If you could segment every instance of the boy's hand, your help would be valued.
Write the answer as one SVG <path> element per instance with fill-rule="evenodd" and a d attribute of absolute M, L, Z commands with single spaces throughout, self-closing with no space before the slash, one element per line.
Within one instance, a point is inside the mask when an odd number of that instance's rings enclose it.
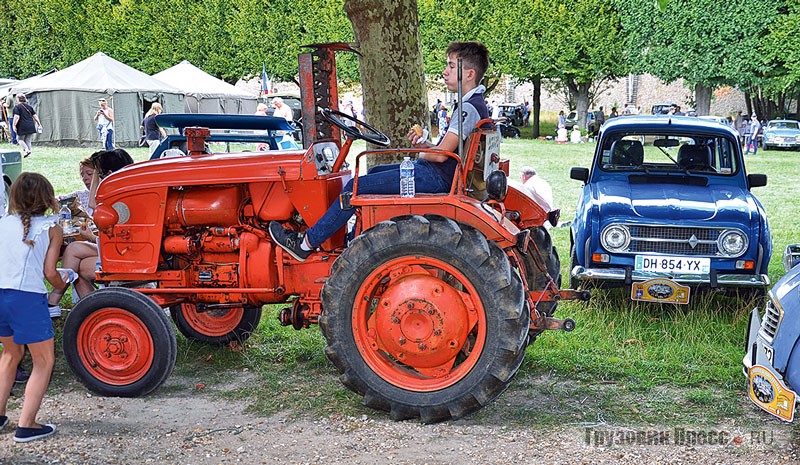
<path fill-rule="evenodd" d="M 427 146 L 427 141 L 429 134 L 427 130 L 422 128 L 418 125 L 414 125 L 410 131 L 408 132 L 407 137 L 412 146 Z"/>

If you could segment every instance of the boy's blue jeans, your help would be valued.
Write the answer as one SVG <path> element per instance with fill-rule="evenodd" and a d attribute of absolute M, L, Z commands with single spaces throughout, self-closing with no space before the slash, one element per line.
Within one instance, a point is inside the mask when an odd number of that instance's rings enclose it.
<path fill-rule="evenodd" d="M 400 177 L 399 164 L 390 164 L 373 167 L 366 175 L 359 177 L 358 184 L 358 194 L 400 194 Z M 337 199 L 315 225 L 306 231 L 306 236 L 312 248 L 316 248 L 341 228 L 345 226 L 356 209 L 341 209 L 341 202 Z M 421 159 L 414 162 L 414 169 L 415 191 L 421 193 L 444 193 L 449 192 L 451 185 L 445 181 L 437 170 L 427 160 Z M 342 192 L 352 192 L 353 181 L 352 179 L 343 187 Z"/>

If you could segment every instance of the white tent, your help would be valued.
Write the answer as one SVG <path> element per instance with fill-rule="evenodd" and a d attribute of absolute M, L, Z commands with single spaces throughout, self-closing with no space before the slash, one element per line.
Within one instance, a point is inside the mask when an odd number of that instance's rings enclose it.
<path fill-rule="evenodd" d="M 185 112 L 190 113 L 254 114 L 258 102 L 256 95 L 249 94 L 232 85 L 210 75 L 189 62 L 185 60 L 178 64 L 154 75 L 153 77 L 181 90 L 185 96 Z"/>
<path fill-rule="evenodd" d="M 115 128 L 114 141 L 117 146 L 135 146 L 140 138 L 140 124 L 144 114 L 153 102 L 161 102 L 165 112 L 184 113 L 183 95 L 181 91 L 146 74 L 111 58 L 102 53 L 98 53 L 63 70 L 48 75 L 17 82 L 12 85 L 13 94 L 25 93 L 42 121 L 44 129 L 43 133 L 35 136 L 34 143 L 55 143 L 60 145 L 85 146 L 94 145 L 100 148 L 99 136 L 93 118 L 99 107 L 98 98 L 106 98 L 115 115 Z"/>

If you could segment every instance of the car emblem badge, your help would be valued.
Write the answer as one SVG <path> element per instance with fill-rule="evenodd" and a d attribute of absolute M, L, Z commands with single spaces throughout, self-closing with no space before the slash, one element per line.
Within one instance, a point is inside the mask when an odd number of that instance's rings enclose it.
<path fill-rule="evenodd" d="M 698 240 L 696 236 L 694 235 L 692 235 L 689 240 L 688 242 L 692 249 L 694 249 L 698 243 Z"/>

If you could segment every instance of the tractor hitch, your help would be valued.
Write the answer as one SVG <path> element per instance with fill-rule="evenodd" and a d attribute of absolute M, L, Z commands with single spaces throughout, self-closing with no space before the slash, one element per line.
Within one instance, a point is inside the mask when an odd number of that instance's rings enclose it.
<path fill-rule="evenodd" d="M 567 332 L 570 332 L 574 330 L 576 326 L 575 321 L 570 318 L 561 319 L 545 316 L 541 316 L 531 322 L 531 329 L 536 330 L 563 330 Z"/>

